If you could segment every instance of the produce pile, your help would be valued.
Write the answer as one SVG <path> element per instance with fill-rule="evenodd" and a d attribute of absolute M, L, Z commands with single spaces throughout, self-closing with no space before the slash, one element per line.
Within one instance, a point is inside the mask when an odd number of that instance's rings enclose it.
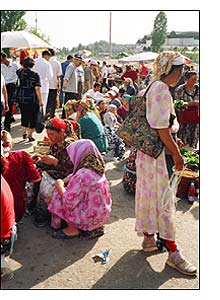
<path fill-rule="evenodd" d="M 177 112 L 179 112 L 188 108 L 188 102 L 184 102 L 183 100 L 177 100 L 179 99 L 175 100 L 174 101 L 174 107 Z"/>
<path fill-rule="evenodd" d="M 183 148 L 181 149 L 180 150 L 180 151 L 184 159 L 184 161 L 188 168 L 189 168 L 193 171 L 197 172 L 199 169 L 199 156 L 198 151 L 189 151 Z"/>

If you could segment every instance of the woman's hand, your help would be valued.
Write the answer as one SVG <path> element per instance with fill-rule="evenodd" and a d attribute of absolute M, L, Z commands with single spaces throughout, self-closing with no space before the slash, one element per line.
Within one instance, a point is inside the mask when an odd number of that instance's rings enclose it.
<path fill-rule="evenodd" d="M 35 154 L 31 157 L 34 164 L 36 164 L 41 161 L 41 159 L 42 155 L 37 153 Z"/>
<path fill-rule="evenodd" d="M 52 165 L 56 166 L 58 163 L 58 159 L 57 159 L 51 155 L 42 155 L 41 160 L 42 162 L 48 165 Z"/>
<path fill-rule="evenodd" d="M 4 109 L 5 113 L 9 111 L 9 107 L 8 104 L 5 104 L 5 108 Z"/>
<path fill-rule="evenodd" d="M 180 138 L 179 139 L 178 137 L 176 142 L 180 150 L 181 149 L 184 147 L 184 144 Z"/>
<path fill-rule="evenodd" d="M 62 197 L 65 191 L 64 182 L 62 179 L 57 179 L 55 183 L 55 186 L 57 190 L 61 197 Z"/>
<path fill-rule="evenodd" d="M 184 165 L 184 161 L 182 156 L 180 155 L 182 154 L 178 154 L 178 153 L 172 156 L 173 158 L 174 163 L 175 165 L 175 169 L 178 171 L 182 170 Z"/>
<path fill-rule="evenodd" d="M 62 187 L 64 187 L 64 181 L 61 179 L 57 179 L 55 183 L 55 187 L 57 188 Z"/>
<path fill-rule="evenodd" d="M 43 100 L 41 101 L 39 101 L 39 106 L 42 107 L 43 107 L 44 103 Z"/>

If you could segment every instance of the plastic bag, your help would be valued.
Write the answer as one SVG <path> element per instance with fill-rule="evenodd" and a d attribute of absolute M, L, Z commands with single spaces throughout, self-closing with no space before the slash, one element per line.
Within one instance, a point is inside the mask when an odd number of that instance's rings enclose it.
<path fill-rule="evenodd" d="M 176 195 L 178 186 L 179 184 L 184 171 L 186 168 L 186 166 L 184 166 L 184 168 L 180 171 L 174 171 L 169 181 L 168 185 L 163 194 L 162 200 L 161 200 L 160 204 L 160 208 L 164 210 L 171 209 L 171 210 L 175 210 L 175 205 L 177 201 Z"/>
<path fill-rule="evenodd" d="M 46 171 L 43 171 L 42 174 L 42 179 L 40 185 L 39 194 L 38 194 L 40 206 L 43 208 L 47 208 L 48 205 L 52 198 L 55 187 L 55 182 L 56 180 L 51 177 Z"/>
<path fill-rule="evenodd" d="M 35 129 L 37 133 L 41 133 L 44 129 L 45 125 L 45 120 L 43 111 L 43 107 L 40 107 L 40 108 L 38 112 L 37 119 L 35 127 Z"/>

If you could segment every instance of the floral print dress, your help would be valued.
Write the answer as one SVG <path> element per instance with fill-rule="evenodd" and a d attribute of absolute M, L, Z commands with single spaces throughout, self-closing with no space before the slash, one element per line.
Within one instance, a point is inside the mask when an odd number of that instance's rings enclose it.
<path fill-rule="evenodd" d="M 175 224 L 175 211 L 172 205 L 169 206 L 165 209 L 161 208 L 161 202 L 163 194 L 168 184 L 169 178 L 166 163 L 165 152 L 164 149 L 160 156 L 156 159 L 149 156 L 140 151 L 137 151 L 136 168 L 137 176 L 135 200 L 135 207 L 136 219 L 135 230 L 139 232 L 146 232 L 150 234 L 159 233 L 160 237 L 167 240 L 175 240 L 175 235 L 176 231 Z M 170 114 L 175 114 L 174 110 L 172 97 L 166 84 L 160 81 L 156 81 L 152 85 L 147 95 L 146 104 L 146 117 L 151 127 L 160 129 L 165 128 L 169 128 L 169 124 Z"/>
<path fill-rule="evenodd" d="M 74 224 L 79 229 L 86 231 L 90 231 L 99 228 L 105 224 L 110 216 L 112 201 L 108 182 L 104 174 L 102 176 L 90 169 L 86 168 L 80 168 L 74 175 L 70 175 L 70 180 L 66 188 L 63 198 L 59 195 L 57 190 L 54 191 L 53 197 L 47 209 L 52 213 L 51 227 L 56 228 L 60 228 L 61 223 L 61 219 L 65 220 L 69 224 Z"/>

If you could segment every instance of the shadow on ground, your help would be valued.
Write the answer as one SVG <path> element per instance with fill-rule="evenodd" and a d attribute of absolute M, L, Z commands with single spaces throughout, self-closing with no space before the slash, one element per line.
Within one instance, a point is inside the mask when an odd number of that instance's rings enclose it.
<path fill-rule="evenodd" d="M 106 174 L 107 179 L 109 180 L 110 188 L 111 193 L 113 202 L 112 205 L 112 210 L 109 222 L 107 223 L 111 223 L 115 222 L 120 219 L 133 218 L 135 218 L 135 206 L 134 195 L 127 193 L 124 189 L 122 180 L 123 178 L 123 167 L 125 163 L 125 161 L 114 163 L 112 165 L 113 169 L 107 169 Z"/>
<path fill-rule="evenodd" d="M 58 240 L 51 237 L 53 231 L 48 227 L 40 228 L 36 228 L 32 223 L 31 217 L 26 217 L 23 224 L 19 226 L 19 237 L 15 244 L 14 251 L 11 258 L 18 262 L 21 266 L 20 268 L 14 271 L 15 275 L 13 280 L 3 283 L 3 289 L 29 289 L 42 282 L 51 276 L 58 273 L 86 255 L 97 241 L 97 239 L 85 241 L 82 241 L 77 238 L 73 240 Z"/>
<path fill-rule="evenodd" d="M 185 213 L 189 211 L 193 216 L 195 220 L 199 220 L 199 206 L 196 201 L 195 205 L 194 203 L 192 207 L 191 203 L 190 205 L 186 199 L 182 199 L 177 202 L 176 210 L 178 211 L 182 211 L 180 212 Z"/>
<path fill-rule="evenodd" d="M 158 251 L 153 254 L 147 254 L 141 251 L 133 249 L 127 252 L 95 285 L 93 285 L 92 289 L 157 289 L 171 278 L 185 278 L 189 279 L 189 277 L 185 275 L 180 274 L 166 265 L 161 272 L 157 272 L 152 269 L 150 264 L 148 261 L 148 257 L 152 255 L 157 255 Z M 195 280 L 195 277 L 190 278 Z"/>

